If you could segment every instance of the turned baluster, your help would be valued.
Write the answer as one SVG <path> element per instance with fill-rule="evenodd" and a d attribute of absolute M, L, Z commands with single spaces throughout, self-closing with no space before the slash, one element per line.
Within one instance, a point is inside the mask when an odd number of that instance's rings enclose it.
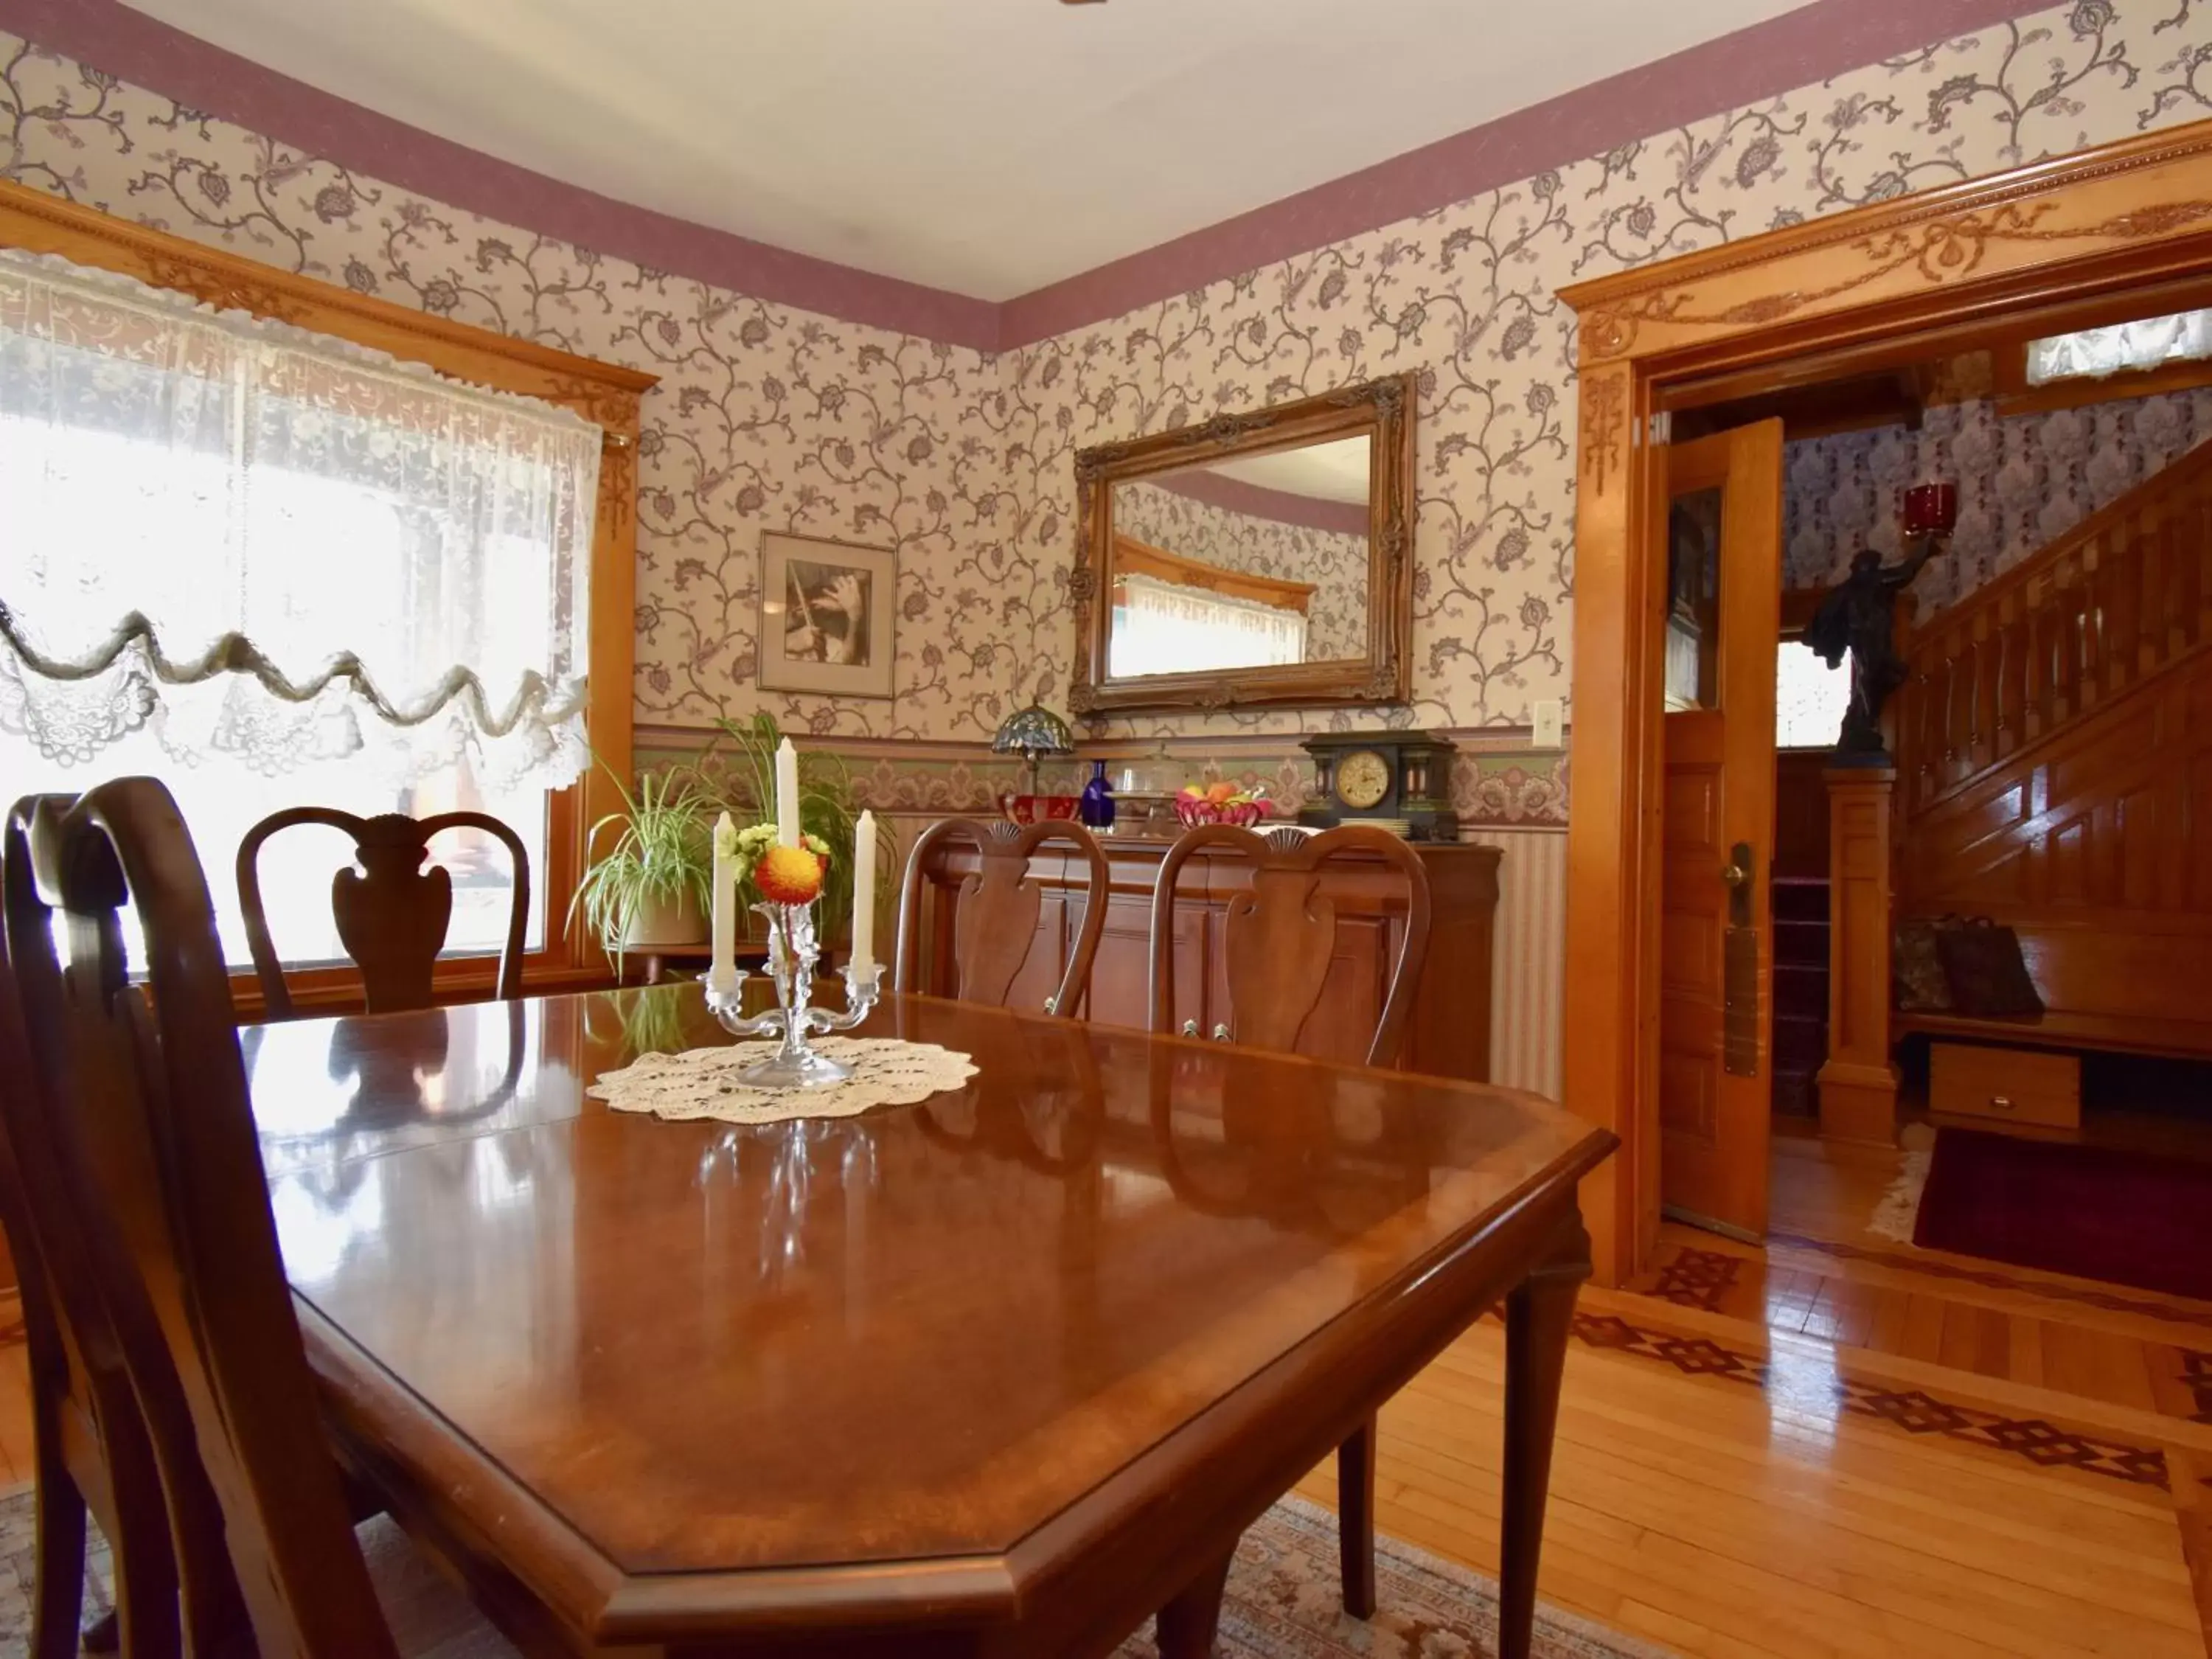
<path fill-rule="evenodd" d="M 2136 529 L 2140 551 L 2139 623 L 2136 670 L 2137 678 L 2154 672 L 2176 648 L 2172 636 L 2175 620 L 2171 602 L 2171 542 L 2172 514 L 2161 505 L 2153 505 L 2142 515 Z"/>
<path fill-rule="evenodd" d="M 2069 556 L 2052 573 L 2051 614 L 2054 622 L 2054 682 L 2051 722 L 2053 726 L 2071 717 L 2078 706 L 2079 672 L 2083 647 L 2082 635 L 2083 593 L 2074 560 Z"/>

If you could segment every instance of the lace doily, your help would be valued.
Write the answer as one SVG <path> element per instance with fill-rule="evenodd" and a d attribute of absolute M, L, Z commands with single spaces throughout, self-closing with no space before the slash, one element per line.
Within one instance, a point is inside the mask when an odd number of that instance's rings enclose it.
<path fill-rule="evenodd" d="M 673 1121 L 705 1119 L 741 1125 L 757 1125 L 798 1119 L 854 1116 L 878 1106 L 917 1103 L 937 1092 L 958 1090 L 978 1072 L 969 1055 L 935 1046 L 897 1040 L 825 1036 L 813 1039 L 811 1047 L 825 1057 L 854 1068 L 854 1077 L 846 1084 L 811 1090 L 763 1090 L 740 1085 L 738 1073 L 775 1053 L 778 1045 L 771 1040 L 643 1055 L 629 1066 L 602 1074 L 587 1091 L 616 1110 L 649 1113 Z"/>

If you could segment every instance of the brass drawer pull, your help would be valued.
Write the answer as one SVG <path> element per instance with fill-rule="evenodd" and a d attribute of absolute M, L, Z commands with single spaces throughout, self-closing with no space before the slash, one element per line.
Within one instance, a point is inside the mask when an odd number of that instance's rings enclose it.
<path fill-rule="evenodd" d="M 2010 1097 L 2000 1094 L 1993 1094 L 1989 1098 L 1989 1104 L 1992 1109 L 2008 1112 L 2015 1109 L 2015 1103 Z"/>
<path fill-rule="evenodd" d="M 1212 1033 L 1212 1040 L 1218 1042 L 1227 1042 L 1231 1040 L 1231 1028 L 1225 1024 L 1218 1024 Z"/>
<path fill-rule="evenodd" d="M 1181 1029 L 1181 1034 L 1188 1037 L 1194 1037 L 1200 1035 L 1200 1023 L 1195 1018 L 1185 1020 Z"/>

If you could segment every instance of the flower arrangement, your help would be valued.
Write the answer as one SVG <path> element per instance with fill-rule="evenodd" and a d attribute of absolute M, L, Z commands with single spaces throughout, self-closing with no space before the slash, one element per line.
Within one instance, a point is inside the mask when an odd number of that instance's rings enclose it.
<path fill-rule="evenodd" d="M 716 829 L 714 853 L 733 865 L 736 881 L 741 887 L 749 883 L 763 901 L 783 904 L 808 904 L 821 894 L 834 854 L 824 837 L 811 832 L 802 832 L 800 848 L 787 848 L 777 845 L 777 826 L 766 821 L 739 830 L 732 825 Z"/>
<path fill-rule="evenodd" d="M 1186 784 L 1174 802 L 1178 818 L 1187 826 L 1220 823 L 1249 828 L 1273 811 L 1273 802 L 1265 797 L 1264 786 L 1247 790 L 1224 781 L 1205 787 Z"/>

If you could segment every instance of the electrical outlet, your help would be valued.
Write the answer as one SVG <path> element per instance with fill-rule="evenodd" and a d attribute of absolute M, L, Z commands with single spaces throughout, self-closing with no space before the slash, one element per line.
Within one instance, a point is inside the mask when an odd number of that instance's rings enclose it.
<path fill-rule="evenodd" d="M 1534 704 L 1532 743 L 1534 747 L 1556 749 L 1563 746 L 1563 702 L 1558 699 L 1541 699 Z"/>

